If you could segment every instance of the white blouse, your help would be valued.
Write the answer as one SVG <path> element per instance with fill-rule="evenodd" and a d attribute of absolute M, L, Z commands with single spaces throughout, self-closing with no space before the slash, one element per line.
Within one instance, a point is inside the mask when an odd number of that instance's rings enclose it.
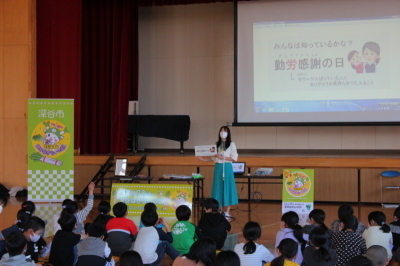
<path fill-rule="evenodd" d="M 226 149 L 224 153 L 225 157 L 230 157 L 235 161 L 237 161 L 238 157 L 237 149 L 235 143 L 233 142 L 231 142 L 230 147 Z M 215 157 L 211 157 L 214 162 L 217 163 L 224 163 L 224 160 Z M 231 161 L 226 161 L 225 162 L 229 162 Z M 218 150 L 218 147 L 217 148 Z"/>

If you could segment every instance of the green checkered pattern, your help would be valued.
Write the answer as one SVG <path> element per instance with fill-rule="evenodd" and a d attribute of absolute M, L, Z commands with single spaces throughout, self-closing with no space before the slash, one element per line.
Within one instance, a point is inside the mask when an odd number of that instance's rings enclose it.
<path fill-rule="evenodd" d="M 62 208 L 60 203 L 56 203 L 58 204 L 36 204 L 36 208 L 35 215 L 46 221 L 45 236 L 51 236 L 55 234 L 57 232 L 53 232 L 53 222 L 54 224 L 53 217 L 55 215 L 60 215 Z"/>
<path fill-rule="evenodd" d="M 28 170 L 28 199 L 34 201 L 40 201 L 44 202 L 55 201 L 62 201 L 67 198 L 73 199 L 74 187 L 74 170 Z"/>

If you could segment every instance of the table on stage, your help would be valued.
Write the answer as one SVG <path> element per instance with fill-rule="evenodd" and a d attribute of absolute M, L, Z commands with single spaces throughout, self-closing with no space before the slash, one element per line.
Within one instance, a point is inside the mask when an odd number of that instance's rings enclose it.
<path fill-rule="evenodd" d="M 250 221 L 251 203 L 251 197 L 252 193 L 251 189 L 252 185 L 257 184 L 282 184 L 283 175 L 277 176 L 271 176 L 251 175 L 235 175 L 235 179 L 247 179 L 247 181 L 239 181 L 235 180 L 236 185 L 237 184 L 247 184 L 248 186 L 248 207 L 249 219 Z M 275 181 L 275 180 L 279 180 L 280 181 Z"/>

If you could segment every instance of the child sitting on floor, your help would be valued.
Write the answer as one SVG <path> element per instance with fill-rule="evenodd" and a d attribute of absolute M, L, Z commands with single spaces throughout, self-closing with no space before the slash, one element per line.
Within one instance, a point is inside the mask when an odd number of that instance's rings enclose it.
<path fill-rule="evenodd" d="M 241 266 L 246 266 L 259 265 L 272 261 L 274 257 L 269 250 L 263 245 L 261 245 L 254 242 L 261 237 L 261 226 L 256 222 L 250 221 L 246 223 L 243 229 L 243 235 L 246 240 L 246 243 L 240 243 L 235 246 L 234 250 L 238 255 L 241 262 Z"/>
<path fill-rule="evenodd" d="M 191 211 L 189 207 L 185 205 L 180 205 L 176 210 L 176 216 L 178 220 L 173 226 L 171 230 L 173 238 L 172 246 L 181 254 L 186 254 L 189 252 L 190 248 L 195 241 L 199 239 L 199 235 L 200 233 L 197 227 L 189 221 L 191 215 Z"/>
<path fill-rule="evenodd" d="M 169 255 L 173 260 L 180 255 L 170 244 L 173 241 L 169 226 L 164 218 L 160 218 L 160 222 L 165 226 L 166 232 L 159 228 L 154 227 L 159 219 L 157 213 L 153 211 L 144 211 L 141 216 L 142 221 L 144 226 L 140 229 L 135 242 L 133 250 L 137 251 L 140 255 L 142 259 L 144 264 L 154 265 L 159 265 L 165 254 Z"/>
<path fill-rule="evenodd" d="M 297 253 L 298 255 L 298 250 L 299 248 L 298 243 L 294 240 L 290 238 L 284 238 L 286 239 L 282 239 L 276 249 L 276 253 L 279 255 L 275 259 L 270 262 L 269 262 L 264 266 L 299 266 L 299 264 L 293 261 L 296 256 Z"/>
<path fill-rule="evenodd" d="M 88 237 L 80 243 L 78 245 L 78 265 L 104 266 L 107 262 L 109 266 L 115 264 L 112 258 L 111 251 L 107 244 L 104 240 L 104 236 L 106 232 L 105 226 L 101 223 L 97 222 L 93 222 L 89 227 L 88 232 Z"/>
<path fill-rule="evenodd" d="M 70 266 L 74 265 L 76 259 L 75 258 L 74 246 L 78 244 L 81 239 L 84 239 L 88 236 L 84 234 L 77 234 L 72 232 L 76 226 L 76 219 L 74 215 L 66 212 L 61 214 L 61 216 L 58 222 L 60 225 L 62 230 L 57 231 L 54 237 L 51 248 L 49 262 L 53 265 L 63 265 Z"/>
<path fill-rule="evenodd" d="M 113 212 L 116 217 L 108 221 L 106 227 L 108 237 L 107 238 L 107 242 L 111 250 L 113 256 L 119 256 L 125 251 L 131 249 L 134 237 L 137 233 L 137 228 L 135 224 L 132 220 L 125 218 L 127 214 L 127 205 L 122 202 L 117 202 L 113 207 Z"/>
<path fill-rule="evenodd" d="M 14 231 L 7 236 L 5 240 L 5 245 L 8 253 L 3 256 L 0 262 L 0 266 L 29 266 L 36 265 L 32 260 L 25 257 L 24 250 L 27 244 L 27 240 L 26 239 L 21 231 Z"/>
<path fill-rule="evenodd" d="M 224 216 L 224 215 L 219 212 L 219 205 L 218 200 L 211 198 L 205 200 L 203 205 L 205 210 L 205 212 L 202 216 L 198 224 L 198 227 L 201 232 L 203 236 L 207 236 L 212 238 L 215 241 L 217 250 L 222 248 L 227 237 L 228 232 L 231 230 L 231 226 Z"/>

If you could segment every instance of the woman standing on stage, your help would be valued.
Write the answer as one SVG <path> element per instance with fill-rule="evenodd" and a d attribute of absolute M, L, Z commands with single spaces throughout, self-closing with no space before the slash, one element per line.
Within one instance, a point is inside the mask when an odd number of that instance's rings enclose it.
<path fill-rule="evenodd" d="M 231 141 L 231 136 L 230 129 L 226 126 L 222 126 L 219 131 L 218 140 L 216 144 L 217 145 L 218 153 L 209 159 L 205 159 L 200 156 L 197 157 L 203 161 L 215 161 L 214 175 L 212 187 L 212 198 L 216 199 L 224 209 L 225 218 L 229 219 L 230 215 L 229 213 L 232 205 L 238 204 L 238 199 L 235 182 L 232 165 L 232 161 L 237 161 L 238 155 L 235 143 Z"/>

